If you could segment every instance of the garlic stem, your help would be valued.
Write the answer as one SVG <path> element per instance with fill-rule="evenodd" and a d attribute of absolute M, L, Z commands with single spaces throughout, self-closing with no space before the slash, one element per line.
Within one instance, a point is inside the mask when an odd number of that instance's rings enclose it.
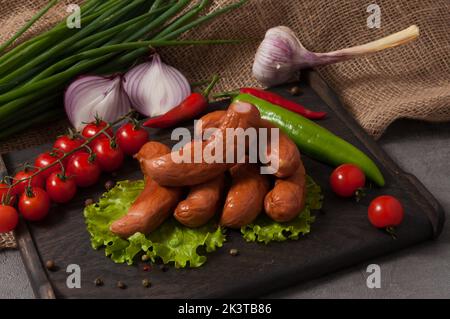
<path fill-rule="evenodd" d="M 390 48 L 405 44 L 416 39 L 419 35 L 419 29 L 415 24 L 403 30 L 398 32 L 374 41 L 365 44 L 343 49 L 338 50 L 326 53 L 313 53 L 315 56 L 314 63 L 308 66 L 315 66 L 339 62 L 353 58 L 374 53 Z"/>

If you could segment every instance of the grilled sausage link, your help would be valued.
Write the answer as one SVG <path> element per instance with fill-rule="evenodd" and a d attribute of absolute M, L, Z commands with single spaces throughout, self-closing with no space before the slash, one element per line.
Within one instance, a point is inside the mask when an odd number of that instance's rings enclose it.
<path fill-rule="evenodd" d="M 143 163 L 143 168 L 146 174 L 161 185 L 168 186 L 191 186 L 206 182 L 222 174 L 231 167 L 235 163 L 227 163 L 226 159 L 230 157 L 230 154 L 236 154 L 236 143 L 231 147 L 226 147 L 228 129 L 255 127 L 260 120 L 260 116 L 258 110 L 251 104 L 240 102 L 231 104 L 221 122 L 219 129 L 221 138 L 217 138 L 213 137 L 206 141 L 200 141 L 196 140 L 189 143 L 176 153 L 172 153 L 157 157 Z M 221 149 L 223 153 L 219 154 L 223 162 L 214 161 L 214 154 L 205 156 L 205 148 L 214 150 Z M 184 158 L 190 155 L 190 160 L 176 162 L 174 158 Z M 200 151 L 202 155 L 200 161 L 195 162 L 195 157 Z M 187 156 L 183 156 L 184 152 L 188 152 Z"/>
<path fill-rule="evenodd" d="M 214 215 L 219 208 L 220 200 L 224 187 L 224 176 L 223 174 L 203 184 L 192 186 L 190 191 L 186 199 L 180 202 L 175 210 L 174 216 L 178 221 L 184 225 L 192 228 L 201 226 L 207 223 Z"/>
<path fill-rule="evenodd" d="M 151 160 L 153 158 L 166 154 L 170 152 L 170 150 L 165 144 L 158 142 L 152 141 L 148 142 L 142 146 L 138 153 L 134 155 L 134 158 L 137 159 L 140 164 L 141 168 L 141 170 L 144 174 L 145 176 L 145 170 L 143 169 L 145 165 L 144 163 L 147 161 Z"/>
<path fill-rule="evenodd" d="M 219 224 L 232 228 L 239 228 L 253 222 L 263 209 L 264 198 L 269 190 L 269 181 L 267 175 L 261 175 L 257 166 L 249 164 L 239 164 L 230 169 L 230 171 L 232 178 L 232 184 L 226 198 L 225 203 Z"/>
<path fill-rule="evenodd" d="M 269 146 L 267 150 L 267 157 L 265 158 L 265 162 L 275 165 L 274 161 L 278 161 L 277 170 L 274 175 L 280 178 L 285 178 L 294 174 L 301 162 L 300 153 L 296 145 L 286 134 L 279 130 L 279 138 L 278 149 Z M 195 127 L 196 133 L 199 137 L 207 128 L 214 128 L 219 126 L 226 111 L 215 111 L 205 115 L 201 119 L 201 125 Z M 259 127 L 270 129 L 277 127 L 266 120 L 260 120 Z M 270 137 L 270 131 L 268 135 Z"/>
<path fill-rule="evenodd" d="M 293 175 L 285 179 L 277 179 L 274 188 L 265 196 L 264 203 L 265 212 L 269 217 L 278 222 L 286 222 L 291 220 L 298 216 L 305 206 L 306 186 L 306 178 L 305 169 L 302 162 Z"/>
<path fill-rule="evenodd" d="M 279 129 L 279 138 L 278 149 L 274 148 L 269 145 L 267 152 L 267 160 L 270 164 L 278 160 L 278 168 L 274 175 L 280 178 L 285 178 L 290 176 L 294 174 L 297 170 L 301 163 L 301 158 L 300 153 L 295 143 L 283 132 Z M 261 126 L 270 129 L 277 127 L 265 120 L 261 120 Z"/>
<path fill-rule="evenodd" d="M 147 234 L 157 228 L 173 211 L 180 199 L 183 191 L 179 188 L 169 188 L 160 186 L 150 178 L 147 177 L 144 189 L 129 209 L 126 215 L 115 221 L 111 224 L 110 229 L 113 233 L 123 238 L 127 238 L 137 232 Z M 136 157 L 144 161 L 148 160 L 152 157 L 160 156 L 169 153 L 170 149 L 162 143 L 154 142 L 146 143 Z"/>
<path fill-rule="evenodd" d="M 222 120 L 226 113 L 226 111 L 224 110 L 218 110 L 209 113 L 200 118 L 201 122 L 197 122 L 196 126 L 195 127 L 195 133 L 197 136 L 201 136 L 204 131 L 209 128 L 219 128 L 221 124 Z"/>

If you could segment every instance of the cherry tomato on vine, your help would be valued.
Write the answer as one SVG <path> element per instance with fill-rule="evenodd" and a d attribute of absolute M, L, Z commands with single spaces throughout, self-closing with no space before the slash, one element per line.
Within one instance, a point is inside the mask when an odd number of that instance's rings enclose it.
<path fill-rule="evenodd" d="M 35 160 L 34 165 L 37 168 L 44 168 L 57 161 L 63 155 L 61 151 L 55 150 L 55 151 L 43 153 L 39 155 L 38 156 Z M 40 174 L 44 180 L 45 179 L 53 173 L 53 172 L 62 170 L 61 169 L 61 164 L 58 163 L 40 173 Z"/>
<path fill-rule="evenodd" d="M 67 153 L 81 146 L 84 142 L 84 140 L 78 137 L 72 137 L 68 135 L 66 135 L 58 137 L 53 146 L 54 149 L 62 151 L 63 153 Z M 73 155 L 66 158 L 67 162 Z M 74 152 L 77 153 L 79 152 Z"/>
<path fill-rule="evenodd" d="M 77 191 L 77 187 L 73 177 L 62 175 L 62 172 L 54 172 L 47 178 L 46 183 L 46 190 L 51 200 L 56 203 L 66 203 L 70 201 L 75 195 Z"/>
<path fill-rule="evenodd" d="M 102 120 L 98 119 L 95 120 L 95 121 L 88 124 L 84 127 L 81 134 L 87 139 L 92 137 L 96 135 L 101 130 L 105 128 L 108 124 L 108 123 Z M 108 128 L 106 131 L 107 134 L 102 134 L 94 140 L 97 140 L 103 138 L 113 137 L 113 132 L 112 128 Z"/>
<path fill-rule="evenodd" d="M 144 144 L 148 141 L 149 137 L 147 130 L 143 128 L 139 127 L 132 123 L 128 123 L 120 127 L 116 134 L 117 143 L 122 150 L 126 155 L 133 155 L 137 153 Z"/>
<path fill-rule="evenodd" d="M 330 177 L 330 185 L 333 191 L 338 195 L 342 197 L 350 197 L 355 195 L 357 191 L 363 188 L 365 184 L 365 176 L 362 170 L 357 166 L 353 164 L 343 164 L 336 168 L 332 173 Z"/>
<path fill-rule="evenodd" d="M 89 154 L 86 152 L 80 152 L 75 154 L 70 159 L 67 165 L 66 172 L 67 175 L 73 178 L 77 186 L 82 187 L 87 187 L 92 185 L 96 183 L 100 177 L 101 171 L 100 167 L 94 155 Z"/>
<path fill-rule="evenodd" d="M 16 209 L 14 207 L 6 205 L 0 205 L 0 233 L 5 233 L 11 231 L 15 229 L 17 225 L 19 220 L 19 216 Z"/>
<path fill-rule="evenodd" d="M 403 220 L 404 214 L 404 210 L 399 200 L 392 196 L 388 195 L 383 195 L 374 199 L 370 204 L 368 210 L 368 218 L 372 225 L 378 228 L 384 228 L 398 226 Z"/>
<path fill-rule="evenodd" d="M 105 139 L 100 139 L 95 142 L 92 148 L 96 156 L 97 161 L 102 171 L 109 172 L 115 171 L 121 167 L 123 163 L 124 159 L 124 155 L 122 151 L 118 145 L 113 140 Z"/>
<path fill-rule="evenodd" d="M 48 195 L 42 188 L 38 187 L 33 187 L 27 189 L 20 197 L 18 205 L 19 211 L 26 220 L 35 221 L 41 220 L 46 217 L 50 209 L 50 199 Z"/>
<path fill-rule="evenodd" d="M 21 195 L 24 191 L 27 186 L 43 188 L 45 180 L 43 178 L 40 174 L 37 174 L 37 175 L 31 178 L 31 182 L 29 179 L 21 181 L 16 185 L 15 185 L 13 189 L 13 193 L 16 195 Z M 27 168 L 23 170 L 18 172 L 14 177 L 13 183 L 23 179 L 28 178 L 32 175 L 37 172 L 37 169 L 31 169 Z"/>
<path fill-rule="evenodd" d="M 9 193 L 9 203 L 7 200 L 6 196 L 8 195 L 8 191 L 10 187 L 11 186 L 5 183 L 0 183 L 0 204 L 13 206 L 15 204 L 16 200 L 16 196 L 12 189 Z"/>

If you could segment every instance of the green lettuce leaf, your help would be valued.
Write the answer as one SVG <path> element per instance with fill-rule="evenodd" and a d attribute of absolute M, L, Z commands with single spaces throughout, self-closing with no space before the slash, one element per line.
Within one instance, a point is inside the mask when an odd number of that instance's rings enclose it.
<path fill-rule="evenodd" d="M 198 252 L 199 248 L 203 247 L 206 252 L 213 252 L 225 242 L 225 235 L 223 229 L 216 226 L 211 222 L 201 228 L 191 229 L 182 225 L 172 218 L 168 220 L 155 231 L 147 236 L 137 233 L 124 240 L 110 232 L 109 228 L 112 222 L 124 215 L 144 187 L 144 181 L 138 181 L 126 181 L 118 182 L 116 186 L 102 196 L 98 203 L 87 206 L 84 211 L 85 219 L 88 231 L 91 237 L 91 245 L 95 249 L 105 246 L 105 254 L 111 258 L 114 262 L 132 264 L 137 254 L 145 253 L 154 261 L 160 257 L 164 263 L 173 262 L 176 267 L 199 267 L 205 263 L 207 258 Z"/>
<path fill-rule="evenodd" d="M 153 261 L 159 258 L 165 263 L 173 263 L 177 268 L 188 267 L 198 268 L 206 262 L 207 257 L 199 251 L 203 250 L 207 253 L 212 252 L 223 246 L 226 239 L 224 229 L 216 226 L 213 221 L 202 227 L 194 229 L 183 226 L 173 218 L 168 219 L 157 230 L 146 236 L 141 233 L 136 233 L 125 240 L 111 233 L 109 229 L 112 222 L 123 216 L 145 186 L 142 180 L 136 181 L 122 181 L 102 196 L 98 203 L 87 206 L 84 211 L 85 220 L 91 239 L 91 245 L 95 250 L 105 246 L 105 254 L 111 258 L 114 262 L 132 264 L 138 254 L 145 254 Z M 307 190 L 306 205 L 299 217 L 289 223 L 277 223 L 263 214 L 252 224 L 246 226 L 241 229 L 242 236 L 248 241 L 268 243 L 272 241 L 282 241 L 290 239 L 298 239 L 300 235 L 310 233 L 310 226 L 314 219 L 310 211 L 320 209 L 322 205 L 321 188 L 308 176 L 307 183 Z"/>
<path fill-rule="evenodd" d="M 290 222 L 282 223 L 276 222 L 269 218 L 265 214 L 261 214 L 254 223 L 241 228 L 241 232 L 246 241 L 251 242 L 262 242 L 266 244 L 273 241 L 284 241 L 290 239 L 298 239 L 300 235 L 304 235 L 310 233 L 310 226 L 314 221 L 314 216 L 311 215 L 311 210 L 317 210 L 321 208 L 323 196 L 322 196 L 320 186 L 315 183 L 311 177 L 307 176 L 307 188 L 306 203 L 305 207 L 298 217 Z"/>

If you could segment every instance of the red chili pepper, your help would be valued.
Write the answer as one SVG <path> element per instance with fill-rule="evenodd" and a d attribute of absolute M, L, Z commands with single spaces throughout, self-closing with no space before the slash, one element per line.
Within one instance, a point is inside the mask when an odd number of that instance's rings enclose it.
<path fill-rule="evenodd" d="M 267 101 L 273 104 L 278 105 L 291 111 L 299 114 L 307 118 L 312 119 L 321 119 L 325 117 L 327 113 L 325 112 L 318 112 L 310 110 L 306 108 L 302 105 L 287 99 L 275 93 L 254 88 L 241 88 L 239 93 L 246 93 Z"/>
<path fill-rule="evenodd" d="M 208 105 L 208 96 L 210 92 L 218 80 L 218 76 L 214 76 L 212 81 L 203 93 L 193 93 L 191 94 L 177 106 L 166 113 L 158 117 L 147 120 L 143 125 L 147 127 L 158 128 L 165 128 L 172 127 L 184 121 L 190 120 L 195 118 L 203 112 L 205 111 Z"/>
<path fill-rule="evenodd" d="M 238 91 L 227 92 L 214 95 L 215 98 L 226 97 L 233 97 L 241 93 L 245 94 L 249 94 L 256 97 L 289 110 L 310 119 L 320 119 L 324 118 L 328 114 L 325 112 L 318 112 L 308 109 L 302 105 L 295 102 L 289 100 L 277 94 L 267 91 L 255 88 L 242 88 Z"/>

